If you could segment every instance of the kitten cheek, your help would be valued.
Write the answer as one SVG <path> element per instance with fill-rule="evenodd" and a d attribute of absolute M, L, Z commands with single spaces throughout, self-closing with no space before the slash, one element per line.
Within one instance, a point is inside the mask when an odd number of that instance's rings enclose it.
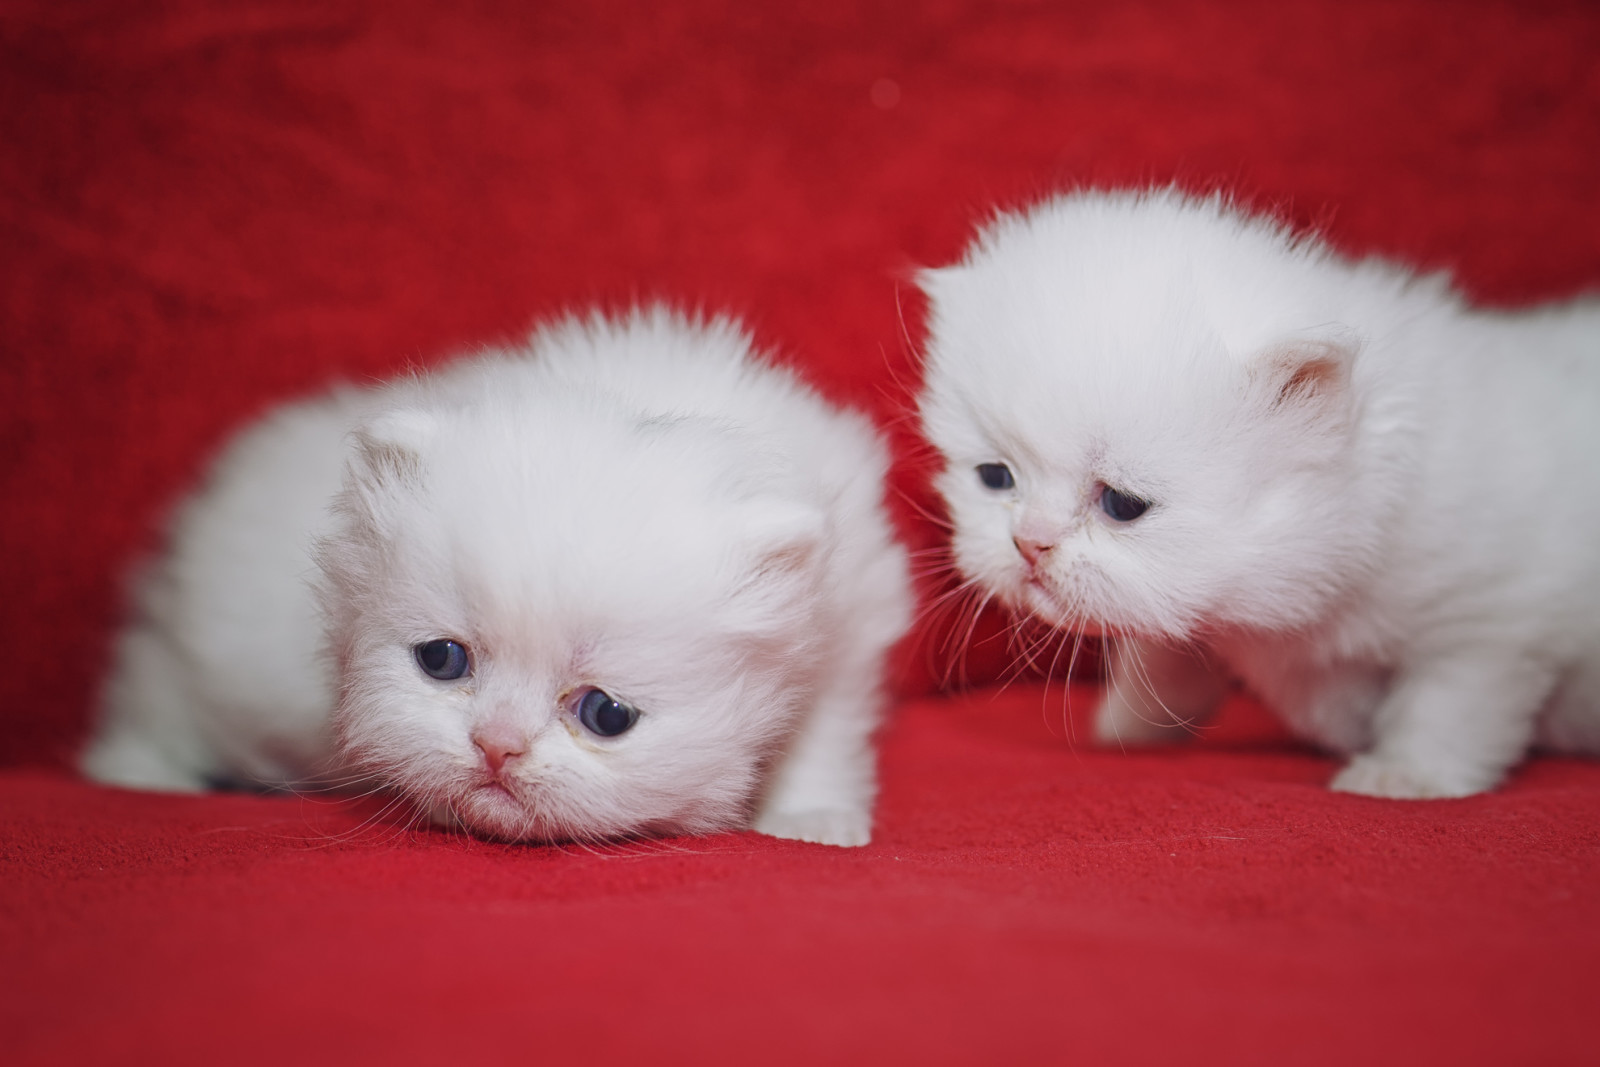
<path fill-rule="evenodd" d="M 987 539 L 970 535 L 964 526 L 958 525 L 950 542 L 950 556 L 955 568 L 964 578 L 981 583 L 986 587 L 991 586 L 998 572 L 994 564 Z"/>

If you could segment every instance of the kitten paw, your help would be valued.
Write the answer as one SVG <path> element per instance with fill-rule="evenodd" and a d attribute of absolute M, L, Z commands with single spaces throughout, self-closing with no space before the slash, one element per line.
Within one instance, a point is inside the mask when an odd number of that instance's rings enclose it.
<path fill-rule="evenodd" d="M 207 789 L 206 775 L 181 766 L 172 758 L 155 747 L 136 741 L 100 741 L 90 748 L 81 760 L 81 769 L 86 776 L 102 784 L 144 791 L 176 793 L 200 793 Z"/>
<path fill-rule="evenodd" d="M 1355 758 L 1336 775 L 1330 784 L 1332 790 L 1368 796 L 1396 799 L 1434 799 L 1457 798 L 1475 794 L 1493 787 L 1494 781 L 1480 781 L 1468 775 L 1448 773 L 1390 757 L 1367 754 Z"/>
<path fill-rule="evenodd" d="M 1149 711 L 1132 706 L 1117 689 L 1113 688 L 1107 692 L 1095 714 L 1092 729 L 1093 740 L 1102 747 L 1140 747 L 1178 743 L 1188 740 L 1191 735 L 1185 724 L 1175 720 L 1159 706 Z"/>
<path fill-rule="evenodd" d="M 871 836 L 871 818 L 869 813 L 844 810 L 811 810 L 794 812 L 766 812 L 757 817 L 752 827 L 757 832 L 775 837 L 845 847 L 856 847 L 868 844 Z"/>
<path fill-rule="evenodd" d="M 441 802 L 430 805 L 426 813 L 428 821 L 433 825 L 441 829 L 463 831 L 468 829 L 467 825 L 455 811 L 447 804 Z"/>

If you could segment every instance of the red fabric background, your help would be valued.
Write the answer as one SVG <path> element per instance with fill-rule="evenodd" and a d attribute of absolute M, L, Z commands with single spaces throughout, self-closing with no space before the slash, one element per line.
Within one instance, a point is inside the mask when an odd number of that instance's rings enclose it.
<path fill-rule="evenodd" d="M 555 1061 L 752 1062 L 1581 1062 L 1589 1060 L 1600 948 L 1600 765 L 1539 759 L 1497 794 L 1458 802 L 1403 805 L 1327 794 L 1330 762 L 1285 742 L 1259 710 L 1240 703 L 1193 749 L 1126 756 L 1075 745 L 1060 689 L 940 696 L 944 640 L 925 634 L 906 655 L 875 844 L 850 852 L 736 835 L 592 849 L 507 847 L 367 822 L 372 807 L 287 798 L 142 796 L 88 787 L 64 769 L 83 730 L 118 608 L 118 578 L 217 442 L 261 407 L 341 377 L 363 380 L 522 330 L 534 318 L 574 304 L 658 295 L 736 312 L 831 393 L 901 425 L 921 313 L 906 272 L 953 258 L 985 209 L 1070 183 L 1154 181 L 1229 187 L 1327 231 L 1340 246 L 1456 269 L 1469 292 L 1498 303 L 1564 296 L 1600 279 L 1600 16 L 1589 5 L 1407 2 L 762 4 L 300 2 L 5 3 L 0 11 L 0 642 L 0 1046 L 9 1062 Z M 899 430 L 901 517 L 917 546 L 935 545 L 912 437 Z M 990 640 L 968 662 L 974 681 L 993 680 L 1007 653 Z M 1093 694 L 1073 694 L 1077 729 Z"/>

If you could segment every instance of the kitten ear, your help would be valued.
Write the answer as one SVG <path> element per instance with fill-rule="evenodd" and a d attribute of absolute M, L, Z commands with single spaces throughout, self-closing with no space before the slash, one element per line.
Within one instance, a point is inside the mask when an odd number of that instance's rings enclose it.
<path fill-rule="evenodd" d="M 382 412 L 358 426 L 354 433 L 358 458 L 368 474 L 378 483 L 413 482 L 419 478 L 422 467 L 421 455 L 437 431 L 437 423 L 433 415 L 422 411 L 400 408 Z"/>
<path fill-rule="evenodd" d="M 810 569 L 826 540 L 827 524 L 825 515 L 819 510 L 789 501 L 751 501 L 753 511 L 746 525 L 745 541 L 754 562 L 751 571 L 752 578 L 785 573 L 797 573 Z"/>
<path fill-rule="evenodd" d="M 1294 339 L 1275 345 L 1265 350 L 1251 365 L 1252 380 L 1267 393 L 1269 405 L 1275 410 L 1341 410 L 1348 399 L 1352 366 L 1361 346 L 1353 335 L 1331 331 L 1321 336 Z"/>

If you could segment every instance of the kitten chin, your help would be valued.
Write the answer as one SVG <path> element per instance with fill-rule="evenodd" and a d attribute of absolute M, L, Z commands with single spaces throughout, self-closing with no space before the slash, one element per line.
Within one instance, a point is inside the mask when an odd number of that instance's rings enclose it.
<path fill-rule="evenodd" d="M 1120 637 L 1096 731 L 1110 743 L 1179 737 L 1214 713 L 1231 675 L 1242 679 L 1309 739 L 1350 758 L 1334 788 L 1392 798 L 1462 796 L 1494 787 L 1533 744 L 1600 752 L 1600 556 L 1600 490 L 1590 468 L 1600 446 L 1600 305 L 1588 300 L 1512 314 L 1470 309 L 1442 276 L 1420 276 L 1378 260 L 1355 261 L 1224 200 L 1158 190 L 1069 193 L 993 219 L 955 265 L 921 274 L 931 304 L 921 422 L 947 463 L 939 483 L 953 521 L 956 565 L 979 586 L 1056 627 L 1096 624 Z"/>
<path fill-rule="evenodd" d="M 852 846 L 869 840 L 875 787 L 872 735 L 881 715 L 884 657 L 909 624 L 907 565 L 882 508 L 883 445 L 866 418 L 834 408 L 755 352 L 739 327 L 648 308 L 618 318 L 570 318 L 539 331 L 526 343 L 367 390 L 348 389 L 282 408 L 242 434 L 218 459 L 206 484 L 175 513 L 166 550 L 136 581 L 133 617 L 120 635 L 101 722 L 82 759 L 90 777 L 130 787 L 197 790 L 220 778 L 277 788 L 360 782 L 397 789 L 438 822 L 502 840 L 604 839 L 646 833 L 697 833 L 749 826 L 777 835 Z"/>

